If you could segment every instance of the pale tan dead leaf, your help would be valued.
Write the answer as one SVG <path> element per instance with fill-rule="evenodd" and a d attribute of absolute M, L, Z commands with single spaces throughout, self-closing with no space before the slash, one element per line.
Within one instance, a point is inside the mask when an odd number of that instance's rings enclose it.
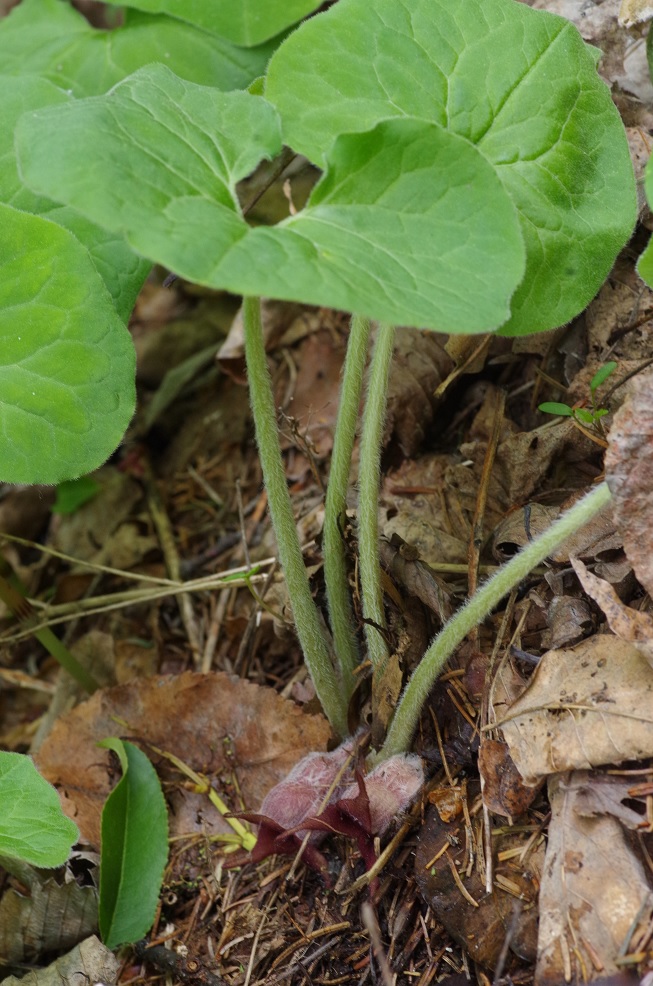
<path fill-rule="evenodd" d="M 291 324 L 302 313 L 302 306 L 289 302 L 263 299 L 261 307 L 261 320 L 266 349 L 269 351 L 273 349 Z M 218 351 L 217 358 L 221 369 L 235 381 L 242 384 L 246 383 L 246 376 L 244 350 L 244 330 L 241 309 L 234 318 L 226 339 Z"/>
<path fill-rule="evenodd" d="M 497 560 L 502 562 L 513 555 L 537 536 L 543 533 L 560 514 L 560 508 L 534 503 L 523 508 L 511 511 L 497 526 L 494 530 L 492 538 L 492 553 Z"/>
<path fill-rule="evenodd" d="M 99 691 L 58 721 L 36 758 L 40 772 L 60 789 L 64 809 L 78 823 L 84 841 L 95 847 L 99 846 L 101 809 L 112 784 L 108 751 L 97 749 L 97 740 L 113 735 L 141 743 L 148 754 L 148 743 L 176 756 L 196 771 L 207 775 L 232 810 L 258 810 L 267 791 L 283 778 L 307 751 L 324 751 L 331 730 L 322 715 L 308 715 L 292 702 L 282 698 L 273 690 L 224 673 L 204 674 L 189 672 L 176 676 L 158 676 Z M 171 836 L 230 831 L 206 797 L 183 788 L 184 777 L 152 753 L 161 777 L 169 782 Z M 242 794 L 243 804 L 238 803 L 238 788 Z"/>
<path fill-rule="evenodd" d="M 30 971 L 20 978 L 11 976 L 2 980 L 4 986 L 69 986 L 79 983 L 113 986 L 117 981 L 122 964 L 115 954 L 102 944 L 96 936 L 87 938 L 65 955 L 62 956 L 45 968 Z"/>
<path fill-rule="evenodd" d="M 596 635 L 569 649 L 547 651 L 522 695 L 511 704 L 501 693 L 501 680 L 498 676 L 493 696 L 494 712 L 515 763 L 526 783 L 533 784 L 546 775 L 574 769 L 590 769 L 598 765 L 646 758 L 653 755 L 653 670 L 639 650 L 630 644 L 610 635 Z"/>
<path fill-rule="evenodd" d="M 572 646 L 587 636 L 592 626 L 592 613 L 589 602 L 584 598 L 579 598 L 568 595 L 555 595 L 551 600 L 547 613 L 547 621 L 550 632 L 550 637 L 548 645 L 551 649 Z"/>
<path fill-rule="evenodd" d="M 381 534 L 390 541 L 395 533 L 409 546 L 415 548 L 424 562 L 437 570 L 438 563 L 466 563 L 469 537 L 469 518 L 461 509 L 457 489 L 452 489 L 447 480 L 447 470 L 454 457 L 445 455 L 427 454 L 415 460 L 406 460 L 397 470 L 387 474 L 381 488 L 379 521 Z"/>
<path fill-rule="evenodd" d="M 516 506 L 526 503 L 535 490 L 540 488 L 543 480 L 555 464 L 556 468 L 572 468 L 578 463 L 585 463 L 592 448 L 592 442 L 583 436 L 570 420 L 566 419 L 558 425 L 529 431 L 510 431 L 499 443 L 489 488 L 488 503 L 494 511 L 504 514 Z M 459 466 L 453 468 L 448 478 L 460 491 L 461 500 L 466 507 L 468 503 L 465 494 L 473 496 L 474 502 L 485 455 L 486 442 L 476 440 L 463 444 L 460 449 L 461 454 L 473 464 L 471 468 Z M 500 520 L 499 516 L 493 519 L 490 514 L 487 525 L 489 531 Z M 465 485 L 465 473 L 471 486 L 471 491 Z"/>
<path fill-rule="evenodd" d="M 633 788 L 633 778 L 602 773 L 598 772 L 578 772 L 575 776 L 575 812 L 584 817 L 593 817 L 601 815 L 610 815 L 627 828 L 633 830 L 646 826 L 647 822 L 644 801 L 637 798 Z M 625 803 L 625 801 L 639 801 L 641 808 L 640 813 Z"/>
<path fill-rule="evenodd" d="M 600 981 L 619 971 L 618 959 L 625 952 L 638 922 L 646 923 L 653 906 L 653 897 L 645 869 L 627 844 L 622 826 L 610 815 L 587 818 L 578 802 L 588 783 L 588 775 L 582 771 L 569 774 L 557 774 L 548 781 L 552 815 L 548 831 L 549 844 L 542 876 L 539 904 L 540 921 L 535 986 L 558 986 L 565 982 Z"/>
<path fill-rule="evenodd" d="M 648 0 L 621 0 L 619 12 L 619 23 L 623 26 L 629 28 L 639 24 L 645 23 L 653 18 L 653 4 Z"/>
<path fill-rule="evenodd" d="M 585 565 L 579 559 L 572 559 L 572 564 L 584 589 L 601 608 L 611 629 L 620 639 L 634 644 L 645 656 L 653 667 L 653 617 L 648 613 L 638 611 L 624 605 L 611 585 L 589 572 Z"/>
<path fill-rule="evenodd" d="M 378 747 L 382 742 L 389 724 L 394 714 L 403 683 L 403 677 L 398 654 L 394 653 L 388 659 L 382 670 L 376 670 L 373 676 L 372 697 L 373 722 L 372 743 Z"/>
<path fill-rule="evenodd" d="M 624 547 L 639 580 L 649 593 L 653 594 L 653 529 L 651 523 L 653 508 L 653 458 L 650 453 L 653 436 L 653 372 L 647 371 L 636 379 L 631 393 L 617 413 L 609 435 L 609 446 L 605 460 L 606 477 L 614 499 L 614 514 L 624 542 Z"/>

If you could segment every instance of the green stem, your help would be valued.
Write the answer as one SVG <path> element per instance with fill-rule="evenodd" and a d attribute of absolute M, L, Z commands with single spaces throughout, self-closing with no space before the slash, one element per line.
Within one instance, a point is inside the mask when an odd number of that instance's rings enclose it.
<path fill-rule="evenodd" d="M 504 566 L 497 571 L 454 616 L 434 639 L 410 678 L 398 705 L 384 744 L 375 761 L 380 762 L 396 754 L 408 751 L 423 706 L 435 681 L 446 663 L 465 636 L 487 616 L 499 602 L 537 566 L 571 535 L 588 522 L 610 501 L 611 495 L 606 483 L 602 483 L 577 502 L 536 539 L 528 544 Z"/>
<path fill-rule="evenodd" d="M 355 686 L 354 669 L 359 662 L 359 656 L 349 587 L 344 536 L 346 501 L 353 448 L 355 439 L 370 329 L 370 320 L 353 315 L 344 366 L 326 499 L 323 533 L 323 549 L 325 581 L 331 627 L 345 695 L 349 698 Z"/>
<path fill-rule="evenodd" d="M 382 631 L 385 627 L 378 539 L 378 505 L 380 481 L 380 457 L 386 406 L 388 381 L 394 342 L 394 326 L 379 323 L 369 373 L 368 390 L 363 417 L 361 437 L 359 476 L 358 531 L 359 562 L 363 615 L 366 621 L 365 628 L 369 658 L 375 672 L 381 671 L 385 665 L 389 656 L 387 645 Z"/>
<path fill-rule="evenodd" d="M 25 629 L 29 630 L 50 654 L 77 682 L 86 692 L 93 693 L 99 686 L 92 674 L 85 669 L 63 643 L 48 626 L 38 627 L 38 616 L 26 596 L 26 589 L 14 574 L 11 567 L 4 557 L 0 557 L 0 598 L 11 612 L 18 618 Z"/>
<path fill-rule="evenodd" d="M 265 351 L 261 322 L 259 298 L 243 298 L 243 315 L 246 359 L 251 403 L 259 452 L 272 522 L 279 550 L 279 556 L 290 598 L 297 632 L 307 666 L 315 687 L 317 695 L 332 726 L 339 736 L 347 735 L 347 703 L 338 682 L 331 660 L 326 634 L 312 596 L 294 518 L 280 447 L 275 405 Z"/>

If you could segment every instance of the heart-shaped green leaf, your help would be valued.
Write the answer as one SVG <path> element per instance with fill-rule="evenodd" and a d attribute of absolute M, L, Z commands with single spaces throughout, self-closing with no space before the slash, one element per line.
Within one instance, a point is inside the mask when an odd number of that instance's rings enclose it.
<path fill-rule="evenodd" d="M 22 174 L 31 188 L 72 205 L 94 221 L 124 235 L 134 249 L 191 280 L 243 294 L 262 294 L 355 311 L 386 320 L 466 333 L 497 328 L 509 316 L 509 300 L 524 271 L 524 253 L 517 214 L 494 169 L 472 143 L 432 123 L 407 118 L 382 122 L 368 133 L 340 136 L 329 152 L 327 171 L 303 211 L 272 228 L 249 228 L 239 213 L 234 186 L 258 161 L 280 150 L 278 119 L 269 102 L 245 93 L 223 94 L 179 80 L 161 66 L 149 66 L 104 96 L 24 116 L 16 131 Z M 48 146 L 47 161 L 38 150 L 39 142 Z"/>
<path fill-rule="evenodd" d="M 3 439 L 0 449 L 0 479 L 15 483 L 56 483 L 96 469 L 118 445 L 133 413 L 135 357 L 131 339 L 85 249 L 71 233 L 53 222 L 0 204 L 0 417 Z"/>
<path fill-rule="evenodd" d="M 108 0 L 108 2 L 137 8 L 152 13 L 164 13 L 195 25 L 200 28 L 221 36 L 237 45 L 250 46 L 259 44 L 273 37 L 297 22 L 320 6 L 320 0 L 221 0 Z"/>
<path fill-rule="evenodd" d="M 17 208 L 49 218 L 70 230 L 87 248 L 114 301 L 118 313 L 126 323 L 132 311 L 139 290 L 151 266 L 149 262 L 135 255 L 122 238 L 98 226 L 68 206 L 61 206 L 52 200 L 35 194 L 24 186 L 17 172 L 13 135 L 17 120 L 25 112 L 39 107 L 73 102 L 71 97 L 45 79 L 34 76 L 0 76 L 0 85 L 3 95 L 0 105 L 0 200 Z M 48 147 L 40 145 L 41 152 L 47 160 Z"/>
<path fill-rule="evenodd" d="M 182 77 L 225 90 L 244 87 L 263 72 L 274 46 L 268 45 L 247 50 L 236 46 L 224 38 L 199 29 L 188 23 L 170 17 L 131 12 L 124 25 L 110 31 L 96 30 L 69 5 L 56 0 L 25 0 L 0 23 L 0 70 L 6 74 L 39 73 L 78 96 L 102 93 L 140 67 L 155 62 L 164 63 Z"/>
<path fill-rule="evenodd" d="M 79 834 L 76 825 L 63 814 L 58 796 L 54 788 L 39 774 L 30 758 L 25 755 L 0 751 L 0 855 L 18 859 L 38 867 L 55 867 L 63 864 L 69 856 L 72 845 L 77 841 Z"/>
<path fill-rule="evenodd" d="M 328 11 L 304 23 L 277 51 L 270 63 L 265 94 L 280 110 L 285 142 L 315 161 L 324 163 L 333 140 L 342 132 L 367 130 L 382 118 L 406 115 L 431 120 L 474 143 L 491 164 L 518 211 L 527 252 L 527 273 L 512 302 L 512 317 L 503 331 L 512 335 L 559 326 L 579 312 L 597 292 L 636 222 L 634 181 L 623 127 L 608 90 L 596 73 L 596 53 L 585 45 L 575 27 L 561 18 L 510 0 L 342 0 Z"/>
<path fill-rule="evenodd" d="M 100 931 L 105 945 L 110 948 L 139 940 L 150 930 L 154 919 L 160 889 L 168 854 L 168 830 L 166 806 L 158 777 L 148 758 L 134 744 L 115 738 L 107 738 L 97 745 L 115 751 L 120 760 L 123 776 L 107 799 L 102 812 L 99 912 Z"/>

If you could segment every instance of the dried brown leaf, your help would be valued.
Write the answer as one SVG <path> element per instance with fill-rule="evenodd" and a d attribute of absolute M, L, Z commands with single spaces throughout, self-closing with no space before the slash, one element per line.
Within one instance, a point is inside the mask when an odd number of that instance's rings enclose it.
<path fill-rule="evenodd" d="M 606 476 L 614 499 L 614 512 L 627 555 L 639 580 L 649 593 L 653 593 L 653 530 L 651 523 L 653 508 L 653 458 L 650 453 L 653 439 L 653 371 L 639 375 L 631 393 L 617 413 L 609 435 L 609 445 L 605 461 Z"/>
<path fill-rule="evenodd" d="M 653 667 L 653 617 L 648 613 L 637 611 L 623 604 L 613 587 L 608 583 L 592 574 L 580 560 L 572 558 L 572 564 L 584 589 L 599 606 L 604 613 L 611 629 L 620 639 L 634 644 L 646 657 Z"/>
<path fill-rule="evenodd" d="M 284 777 L 307 750 L 324 751 L 331 730 L 322 715 L 307 715 L 297 706 L 272 690 L 224 673 L 206 674 L 187 672 L 180 675 L 154 677 L 100 691 L 59 720 L 37 756 L 39 770 L 60 789 L 65 810 L 77 822 L 84 840 L 97 848 L 100 838 L 100 812 L 112 785 L 109 752 L 96 748 L 97 741 L 108 736 L 119 736 L 172 753 L 196 771 L 208 776 L 233 811 L 244 807 L 257 810 L 268 790 Z M 154 757 L 163 780 L 170 781 L 171 836 L 199 832 L 231 831 L 204 795 L 183 789 L 181 773 Z M 238 789 L 242 794 L 244 805 L 238 801 Z"/>
<path fill-rule="evenodd" d="M 547 651 L 523 694 L 504 710 L 499 689 L 494 694 L 495 712 L 514 761 L 526 783 L 533 784 L 546 775 L 574 769 L 590 769 L 598 765 L 645 758 L 653 755 L 653 670 L 639 650 L 630 644 L 610 635 L 596 635 L 569 649 Z"/>
<path fill-rule="evenodd" d="M 571 981 L 606 980 L 618 971 L 618 960 L 627 946 L 638 920 L 646 922 L 653 907 L 653 897 L 645 869 L 629 847 L 622 826 L 611 815 L 587 818 L 582 804 L 589 779 L 583 771 L 570 774 L 557 774 L 549 780 L 549 795 L 552 813 L 548 836 L 549 842 L 540 893 L 540 921 L 535 986 L 554 986 Z"/>
<path fill-rule="evenodd" d="M 478 761 L 479 770 L 483 783 L 482 790 L 484 803 L 491 812 L 505 816 L 512 820 L 525 812 L 532 802 L 537 792 L 535 788 L 524 785 L 522 778 L 510 755 L 508 746 L 503 742 L 490 739 L 482 740 L 479 748 Z"/>

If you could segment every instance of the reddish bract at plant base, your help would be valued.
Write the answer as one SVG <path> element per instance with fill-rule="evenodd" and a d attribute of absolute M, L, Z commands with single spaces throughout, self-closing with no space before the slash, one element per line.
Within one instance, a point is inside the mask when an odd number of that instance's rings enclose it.
<path fill-rule="evenodd" d="M 233 857 L 225 863 L 229 867 L 259 861 L 272 854 L 297 855 L 307 833 L 311 833 L 302 853 L 304 862 L 319 873 L 329 886 L 330 882 L 326 858 L 316 847 L 328 834 L 338 834 L 355 840 L 366 868 L 370 869 L 375 861 L 374 838 L 384 834 L 392 822 L 414 799 L 424 782 L 424 773 L 420 758 L 414 755 L 397 755 L 384 762 L 365 777 L 360 769 L 346 769 L 347 760 L 353 756 L 356 738 L 350 738 L 330 754 L 310 754 L 299 762 L 285 779 L 273 788 L 264 799 L 260 813 L 240 813 L 238 817 L 259 825 L 258 841 L 251 853 Z M 319 810 L 332 786 L 333 790 L 325 809 Z"/>

